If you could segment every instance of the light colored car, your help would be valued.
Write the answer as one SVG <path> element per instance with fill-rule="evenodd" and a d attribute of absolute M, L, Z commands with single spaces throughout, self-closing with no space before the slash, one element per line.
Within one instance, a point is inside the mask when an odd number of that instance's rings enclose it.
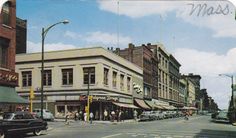
<path fill-rule="evenodd" d="M 48 110 L 47 109 L 43 109 L 43 119 L 46 120 L 54 121 L 54 117 L 52 113 Z M 41 109 L 35 109 L 34 108 L 33 113 L 36 117 L 40 117 L 41 115 Z"/>
<path fill-rule="evenodd" d="M 164 116 L 164 113 L 160 111 L 155 111 L 155 115 L 156 115 L 158 120 L 166 118 Z"/>
<path fill-rule="evenodd" d="M 222 112 L 221 110 L 217 116 L 216 114 L 214 121 L 217 122 L 229 122 L 228 113 L 228 111 L 226 110 L 222 110 Z"/>

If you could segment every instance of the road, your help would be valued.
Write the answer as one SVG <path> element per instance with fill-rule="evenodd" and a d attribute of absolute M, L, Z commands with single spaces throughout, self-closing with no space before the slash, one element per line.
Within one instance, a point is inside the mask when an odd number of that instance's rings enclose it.
<path fill-rule="evenodd" d="M 44 132 L 44 135 L 37 137 L 38 138 L 87 138 L 140 138 L 190 138 L 194 137 L 199 138 L 236 138 L 236 127 L 229 124 L 223 123 L 217 123 L 211 122 L 210 116 L 195 116 L 186 121 L 182 118 L 178 118 L 172 119 L 162 120 L 147 122 L 129 122 L 116 124 L 110 123 L 103 123 L 85 124 L 81 122 L 74 122 L 69 124 L 71 125 L 66 125 L 62 122 L 53 122 L 48 125 L 54 129 Z M 35 136 L 29 135 L 26 137 L 32 137 L 36 138 Z"/>

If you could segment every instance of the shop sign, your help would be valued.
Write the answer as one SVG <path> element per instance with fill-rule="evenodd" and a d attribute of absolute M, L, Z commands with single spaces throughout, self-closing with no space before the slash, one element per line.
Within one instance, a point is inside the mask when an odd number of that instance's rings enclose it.
<path fill-rule="evenodd" d="M 106 97 L 104 96 L 93 96 L 92 99 L 95 100 L 106 100 Z"/>
<path fill-rule="evenodd" d="M 17 86 L 18 84 L 18 73 L 7 71 L 4 70 L 0 70 L 0 84 L 11 86 Z"/>
<path fill-rule="evenodd" d="M 118 97 L 107 97 L 107 100 L 116 101 L 118 101 Z"/>

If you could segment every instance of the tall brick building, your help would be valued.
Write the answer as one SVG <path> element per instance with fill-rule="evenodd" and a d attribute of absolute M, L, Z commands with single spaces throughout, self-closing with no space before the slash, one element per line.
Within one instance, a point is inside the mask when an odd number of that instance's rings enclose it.
<path fill-rule="evenodd" d="M 142 68 L 143 68 L 144 93 L 144 99 L 152 100 L 150 99 L 154 98 L 152 99 L 158 99 L 158 64 L 157 55 L 147 46 L 146 45 L 138 46 L 135 47 L 134 45 L 130 43 L 128 48 L 122 49 L 121 51 L 118 47 L 115 51 L 116 54 L 128 60 Z"/>
<path fill-rule="evenodd" d="M 15 61 L 16 41 L 16 29 L 15 31 L 16 25 L 16 1 L 14 0 L 9 0 L 2 4 L 1 6 L 0 4 L 1 9 L 0 10 L 1 11 L 0 16 L 0 112 L 5 111 L 9 111 L 14 110 L 14 104 L 21 103 L 27 103 L 24 99 L 17 95 L 15 88 L 18 84 L 18 75 L 15 71 Z"/>

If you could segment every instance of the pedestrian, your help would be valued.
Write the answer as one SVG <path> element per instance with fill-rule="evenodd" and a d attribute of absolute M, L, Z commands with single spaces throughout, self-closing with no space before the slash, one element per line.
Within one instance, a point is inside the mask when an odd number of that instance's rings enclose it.
<path fill-rule="evenodd" d="M 75 122 L 76 120 L 77 122 L 77 120 L 79 117 L 79 113 L 76 111 L 74 115 Z"/>
<path fill-rule="evenodd" d="M 118 121 L 121 122 L 122 111 L 120 110 L 119 109 L 118 117 Z"/>
<path fill-rule="evenodd" d="M 86 123 L 87 119 L 87 114 L 88 113 L 84 112 L 84 120 Z"/>
<path fill-rule="evenodd" d="M 115 113 L 112 109 L 111 114 L 111 116 L 112 120 L 110 121 L 114 122 L 115 118 Z"/>
<path fill-rule="evenodd" d="M 108 113 L 106 109 L 104 111 L 104 121 L 107 120 L 108 120 Z"/>
<path fill-rule="evenodd" d="M 90 120 L 90 124 L 92 124 L 93 119 L 94 115 L 93 112 L 90 112 L 90 116 L 89 114 Z"/>
<path fill-rule="evenodd" d="M 79 116 L 79 120 L 81 120 L 82 122 L 83 118 L 83 113 L 80 109 Z"/>
<path fill-rule="evenodd" d="M 138 111 L 134 110 L 134 120 L 137 121 L 137 112 Z"/>
<path fill-rule="evenodd" d="M 71 113 L 67 112 L 65 118 L 65 124 L 68 125 L 69 125 L 69 121 L 68 121 L 70 114 Z"/>

